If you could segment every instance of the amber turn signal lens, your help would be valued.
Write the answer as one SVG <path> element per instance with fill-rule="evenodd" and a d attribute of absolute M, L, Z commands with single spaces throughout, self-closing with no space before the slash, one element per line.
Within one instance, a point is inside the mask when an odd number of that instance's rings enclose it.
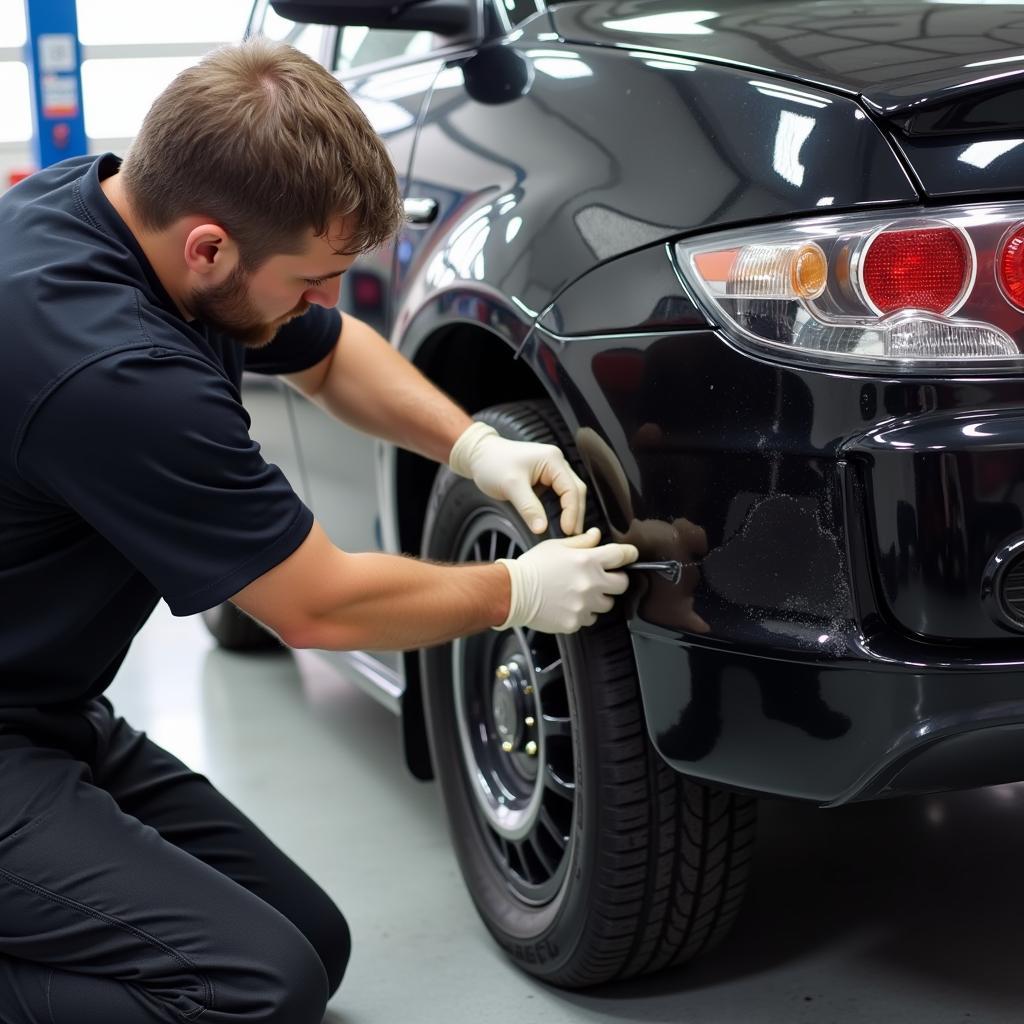
<path fill-rule="evenodd" d="M 693 266 L 703 281 L 718 288 L 730 299 L 762 299 L 780 301 L 817 298 L 825 289 L 828 276 L 828 263 L 822 248 L 813 241 L 785 245 L 749 245 L 739 249 L 728 249 L 696 254 Z"/>
<path fill-rule="evenodd" d="M 791 266 L 791 281 L 794 293 L 799 297 L 805 299 L 815 299 L 823 293 L 827 284 L 828 264 L 823 250 L 816 243 L 807 243 L 795 253 Z"/>

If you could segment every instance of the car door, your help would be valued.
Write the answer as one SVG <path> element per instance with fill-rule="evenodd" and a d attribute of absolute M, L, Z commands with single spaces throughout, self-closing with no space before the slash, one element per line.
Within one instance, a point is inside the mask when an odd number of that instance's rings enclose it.
<path fill-rule="evenodd" d="M 294 416 L 291 390 L 281 381 L 271 376 L 245 373 L 242 386 L 243 402 L 251 418 L 250 435 L 260 443 L 264 459 L 280 467 L 295 490 L 308 504 L 311 498 L 308 480 L 292 423 Z M 259 0 L 252 11 L 246 35 L 256 34 L 287 42 L 316 60 L 323 60 L 334 37 L 334 30 L 321 25 L 297 24 L 276 15 L 266 0 Z"/>
<path fill-rule="evenodd" d="M 470 60 L 471 53 L 450 53 L 439 67 L 420 117 L 414 159 L 409 169 L 406 197 L 408 221 L 399 238 L 393 288 L 400 331 L 407 326 L 401 318 L 410 271 L 436 241 L 436 233 L 450 230 L 452 218 L 476 203 L 514 208 L 524 174 L 519 153 L 533 144 L 529 137 L 502 137 L 500 149 L 481 144 L 476 135 L 480 121 L 489 121 L 495 133 L 508 130 L 508 121 L 503 121 L 497 107 L 516 96 L 518 65 L 510 71 L 507 49 L 501 45 L 483 48 L 497 59 L 485 59 L 483 51 Z M 484 6 L 488 36 L 506 35 L 545 9 L 543 0 L 497 0 Z M 450 260 L 471 268 L 487 235 L 486 225 L 469 218 L 466 232 L 453 239 L 438 264 L 427 273 L 436 282 L 445 282 Z M 468 270 L 468 276 L 477 277 L 477 270 Z M 467 75 L 474 79 L 475 89 L 467 81 Z"/>
<path fill-rule="evenodd" d="M 405 196 L 408 172 L 420 113 L 430 89 L 448 54 L 442 39 L 429 32 L 348 26 L 335 30 L 325 61 L 353 96 L 387 146 Z M 353 551 L 379 550 L 384 548 L 376 478 L 383 447 L 372 438 L 341 426 L 316 406 L 290 394 L 285 399 L 294 422 L 310 505 L 327 534 L 341 549 Z M 396 242 L 360 257 L 343 279 L 339 305 L 342 311 L 362 319 L 388 338 L 392 320 L 392 285 L 397 246 L 405 244 L 401 235 Z M 399 653 L 379 652 L 354 659 L 349 655 L 324 652 L 327 658 L 372 675 L 377 696 L 383 680 L 396 696 L 401 691 Z"/>

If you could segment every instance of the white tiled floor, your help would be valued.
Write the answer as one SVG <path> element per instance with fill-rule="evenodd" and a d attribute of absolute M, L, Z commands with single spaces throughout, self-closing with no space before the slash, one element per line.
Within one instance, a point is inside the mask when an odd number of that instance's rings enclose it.
<path fill-rule="evenodd" d="M 473 912 L 450 851 L 436 786 L 415 781 L 403 767 L 398 720 L 311 655 L 234 656 L 214 649 L 199 619 L 176 620 L 161 606 L 141 633 L 110 694 L 119 712 L 215 781 L 333 896 L 349 918 L 356 944 L 348 975 L 332 1006 L 333 1020 L 350 1024 L 453 1024 L 497 1020 L 528 1024 L 641 1021 L 680 1024 L 918 1024 L 1003 1024 L 1024 1018 L 1024 785 L 821 812 L 806 806 L 768 800 L 762 808 L 756 873 L 735 933 L 720 950 L 680 971 L 580 994 L 558 992 L 533 981 L 506 962 Z"/>

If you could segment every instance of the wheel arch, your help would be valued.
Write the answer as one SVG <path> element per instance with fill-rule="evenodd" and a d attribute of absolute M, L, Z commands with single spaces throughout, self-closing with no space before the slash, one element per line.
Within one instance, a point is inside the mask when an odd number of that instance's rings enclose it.
<path fill-rule="evenodd" d="M 517 358 L 513 339 L 474 322 L 458 322 L 438 327 L 420 341 L 408 357 L 428 378 L 471 414 L 496 403 L 536 398 L 551 398 L 541 379 L 525 361 Z M 403 450 L 395 450 L 388 506 L 397 532 L 398 550 L 417 554 L 421 548 L 423 524 L 430 492 L 438 467 L 429 460 Z M 418 650 L 403 652 L 405 687 L 402 700 L 402 724 L 405 758 L 412 775 L 423 780 L 433 778 L 422 699 Z"/>

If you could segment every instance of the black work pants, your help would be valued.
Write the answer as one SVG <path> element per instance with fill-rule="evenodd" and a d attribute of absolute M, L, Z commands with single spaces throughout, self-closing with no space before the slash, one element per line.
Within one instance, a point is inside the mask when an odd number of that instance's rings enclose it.
<path fill-rule="evenodd" d="M 199 1021 L 203 1024 L 320 1024 L 329 997 L 340 983 L 351 950 L 347 923 L 328 897 L 210 784 L 115 715 L 104 698 L 70 710 L 0 710 L 0 1024 L 140 1024 Z"/>

